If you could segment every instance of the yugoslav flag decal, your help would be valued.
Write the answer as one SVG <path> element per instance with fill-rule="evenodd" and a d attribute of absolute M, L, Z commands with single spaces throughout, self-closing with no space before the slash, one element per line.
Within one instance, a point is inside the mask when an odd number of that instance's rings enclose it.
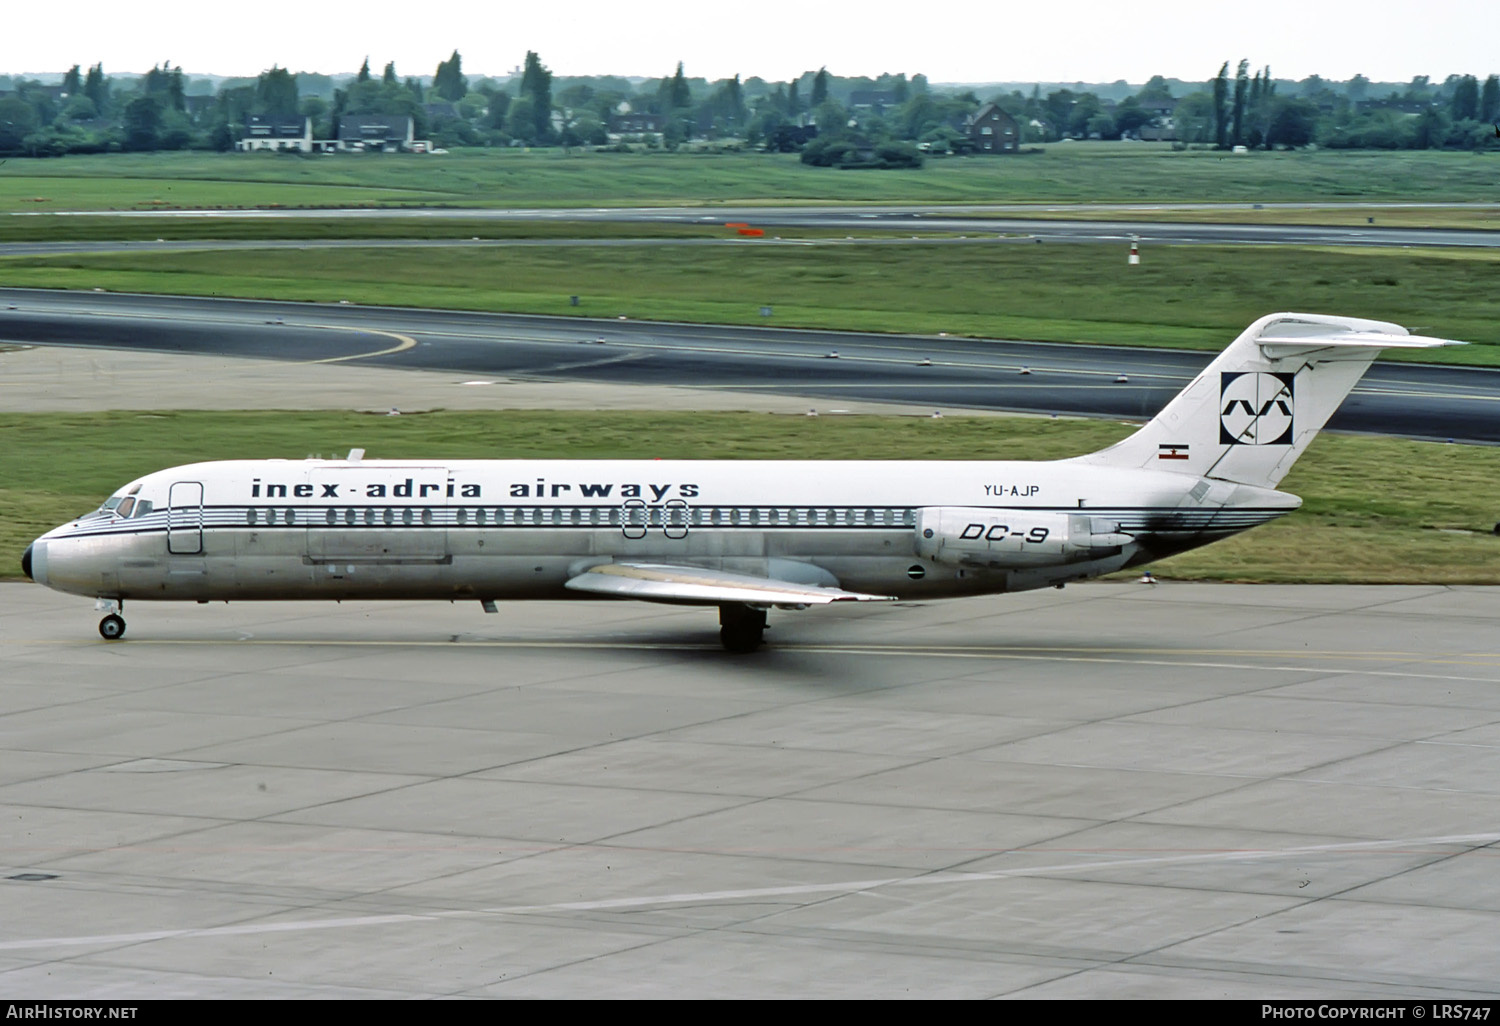
<path fill-rule="evenodd" d="M 1294 391 L 1295 373 L 1223 372 L 1221 376 L 1221 420 L 1220 443 L 1228 445 L 1290 445 L 1293 441 Z"/>

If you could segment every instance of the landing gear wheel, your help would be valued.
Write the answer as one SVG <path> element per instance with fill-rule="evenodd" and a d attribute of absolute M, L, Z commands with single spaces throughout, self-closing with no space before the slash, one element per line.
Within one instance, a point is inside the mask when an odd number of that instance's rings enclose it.
<path fill-rule="evenodd" d="M 763 633 L 766 628 L 766 613 L 764 609 L 758 609 L 740 604 L 720 605 L 721 643 L 726 650 L 735 653 L 748 653 L 754 651 L 763 644 Z"/>
<path fill-rule="evenodd" d="M 735 653 L 746 653 L 753 652 L 763 644 L 762 630 L 724 627 L 720 631 L 721 644 L 727 651 Z"/>
<path fill-rule="evenodd" d="M 99 624 L 99 631 L 102 637 L 108 640 L 117 640 L 125 634 L 126 624 L 123 618 L 116 614 L 110 614 L 102 619 Z"/>

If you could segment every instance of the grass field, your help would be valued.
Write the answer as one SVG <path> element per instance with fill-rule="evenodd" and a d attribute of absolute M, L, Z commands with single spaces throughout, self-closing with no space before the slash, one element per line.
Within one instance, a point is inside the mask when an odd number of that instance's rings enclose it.
<path fill-rule="evenodd" d="M 1176 152 L 1157 144 L 1082 143 L 1050 146 L 1044 152 L 1013 157 L 937 159 L 910 171 L 841 171 L 803 166 L 795 155 L 459 150 L 445 156 L 362 154 L 305 157 L 271 154 L 157 153 L 9 160 L 0 165 L 0 211 L 29 211 L 286 206 L 434 205 L 496 207 L 621 206 L 735 203 L 976 203 L 1048 202 L 1410 200 L 1494 202 L 1500 155 L 1438 152 L 1333 151 L 1257 153 L 1235 156 L 1208 151 Z"/>
<path fill-rule="evenodd" d="M 1492 298 L 1500 251 L 1148 246 L 1141 267 L 1128 267 L 1123 244 L 794 245 L 753 242 L 722 246 L 674 246 L 369 249 L 137 253 L 0 259 L 0 284 L 415 306 L 715 323 L 765 323 L 759 308 L 771 304 L 777 325 L 1218 349 L 1254 319 L 1279 309 L 1383 318 L 1476 344 L 1415 355 L 1452 362 L 1500 366 L 1500 328 Z"/>
<path fill-rule="evenodd" d="M 584 458 L 827 459 L 1062 458 L 1106 446 L 1132 430 L 1119 423 L 1025 418 L 792 417 L 745 413 L 682 413 L 440 412 L 391 418 L 357 414 L 277 411 L 0 415 L 0 446 L 7 470 L 0 486 L 0 577 L 19 577 L 18 555 L 37 534 L 98 503 L 134 476 L 202 459 L 334 456 L 362 446 L 372 458 Z M 1500 584 L 1500 538 L 1489 533 L 1500 513 L 1494 482 L 1500 479 L 1500 449 L 1328 435 L 1317 440 L 1282 486 L 1306 499 L 1304 509 L 1263 528 L 1158 564 L 1158 575 L 1168 579 L 1299 582 Z"/>

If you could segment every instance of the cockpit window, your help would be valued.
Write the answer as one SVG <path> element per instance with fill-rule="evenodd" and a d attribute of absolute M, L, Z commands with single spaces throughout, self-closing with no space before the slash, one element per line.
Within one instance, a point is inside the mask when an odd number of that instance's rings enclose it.
<path fill-rule="evenodd" d="M 135 497 L 141 489 L 143 482 L 137 482 L 132 485 L 122 489 L 103 503 L 97 512 L 102 513 L 108 513 L 112 512 L 122 517 L 129 517 L 135 504 Z M 137 510 L 136 515 L 145 515 Z"/>
<path fill-rule="evenodd" d="M 144 517 L 152 511 L 153 507 L 152 501 L 147 499 L 141 499 L 136 502 L 135 509 L 133 514 L 134 518 Z"/>

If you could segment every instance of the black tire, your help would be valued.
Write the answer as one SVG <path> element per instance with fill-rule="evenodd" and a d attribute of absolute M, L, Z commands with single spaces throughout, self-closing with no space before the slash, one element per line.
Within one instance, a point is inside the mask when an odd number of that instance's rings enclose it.
<path fill-rule="evenodd" d="M 102 637 L 108 640 L 117 640 L 123 637 L 126 629 L 126 624 L 123 618 L 115 614 L 110 614 L 102 619 L 99 624 L 99 631 Z"/>
<path fill-rule="evenodd" d="M 758 627 L 734 627 L 726 626 L 721 628 L 721 643 L 726 650 L 733 653 L 746 653 L 753 652 L 763 644 L 763 636 L 762 629 Z"/>

